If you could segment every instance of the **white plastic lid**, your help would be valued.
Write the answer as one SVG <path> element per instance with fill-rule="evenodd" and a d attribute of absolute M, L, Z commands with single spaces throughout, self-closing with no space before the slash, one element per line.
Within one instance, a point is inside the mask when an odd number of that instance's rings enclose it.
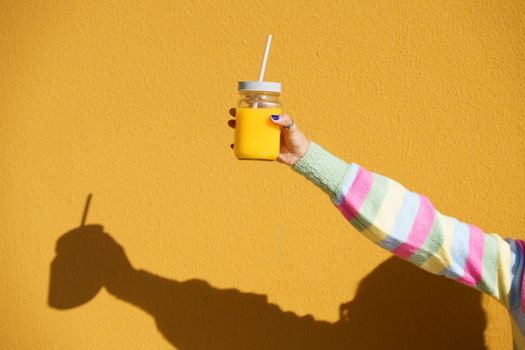
<path fill-rule="evenodd" d="M 257 91 L 272 92 L 281 93 L 281 82 L 255 81 L 239 81 L 238 84 L 238 91 Z"/>

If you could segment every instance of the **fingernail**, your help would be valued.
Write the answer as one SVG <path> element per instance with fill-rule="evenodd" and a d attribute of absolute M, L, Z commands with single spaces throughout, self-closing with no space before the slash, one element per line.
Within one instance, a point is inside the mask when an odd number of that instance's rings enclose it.
<path fill-rule="evenodd" d="M 279 115 L 271 115 L 271 118 L 274 120 L 279 120 Z"/>

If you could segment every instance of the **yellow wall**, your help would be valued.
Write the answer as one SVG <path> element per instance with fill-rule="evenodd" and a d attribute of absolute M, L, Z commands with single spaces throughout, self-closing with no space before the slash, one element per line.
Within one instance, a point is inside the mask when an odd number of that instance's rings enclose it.
<path fill-rule="evenodd" d="M 399 347 L 409 328 L 416 340 L 428 339 L 431 345 L 479 347 L 483 340 L 490 349 L 510 348 L 510 324 L 504 309 L 494 301 L 447 279 L 429 275 L 393 258 L 364 239 L 342 217 L 321 191 L 280 163 L 237 161 L 229 147 L 234 135 L 226 125 L 228 108 L 236 103 L 236 81 L 256 78 L 266 34 L 274 34 L 266 78 L 283 82 L 283 105 L 309 137 L 344 159 L 393 178 L 410 189 L 427 195 L 441 212 L 507 237 L 524 238 L 525 140 L 525 3 L 521 1 L 369 1 L 305 2 L 296 0 L 260 2 L 240 1 L 1 1 L 0 8 L 0 219 L 1 225 L 0 342 L 5 349 L 170 349 L 174 343 L 181 349 L 207 349 L 223 335 L 234 343 L 217 348 L 242 349 L 254 339 L 285 349 L 287 338 L 310 340 L 311 334 L 322 334 L 318 349 L 341 343 L 353 349 Z M 94 193 L 86 222 L 102 224 L 115 242 L 69 242 L 69 262 L 49 281 L 56 240 L 79 225 L 87 194 Z M 131 301 L 118 300 L 104 289 L 90 301 L 80 300 L 83 289 L 92 288 L 89 273 L 102 274 L 101 269 Z M 142 280 L 122 281 L 116 242 L 121 245 L 134 267 L 153 273 Z M 56 295 L 82 306 L 62 311 L 48 305 L 49 288 L 67 288 Z M 76 276 L 74 268 L 89 260 L 93 270 Z M 373 326 L 387 330 L 382 337 Z"/>

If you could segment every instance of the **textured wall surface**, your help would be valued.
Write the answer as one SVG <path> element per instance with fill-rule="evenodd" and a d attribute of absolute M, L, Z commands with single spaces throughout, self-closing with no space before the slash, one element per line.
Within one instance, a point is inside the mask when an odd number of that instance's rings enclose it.
<path fill-rule="evenodd" d="M 229 147 L 234 135 L 226 125 L 228 108 L 236 103 L 236 81 L 256 78 L 266 34 L 274 34 L 266 78 L 283 83 L 283 105 L 309 137 L 342 158 L 393 178 L 412 190 L 425 194 L 441 212 L 506 237 L 525 238 L 525 160 L 525 3 L 521 1 L 356 1 L 316 2 L 142 1 L 0 1 L 0 316 L 0 344 L 7 349 L 207 349 L 280 348 L 294 348 L 286 342 L 320 334 L 315 348 L 421 348 L 415 342 L 427 340 L 435 347 L 510 349 L 510 323 L 504 309 L 493 300 L 446 279 L 415 270 L 410 264 L 398 261 L 363 238 L 343 218 L 321 191 L 280 163 L 237 161 Z M 113 239 L 96 241 L 96 228 L 79 228 L 65 247 L 63 265 L 49 278 L 58 238 L 79 226 L 87 194 L 94 194 L 86 223 L 100 223 Z M 118 244 L 134 267 L 150 272 L 130 277 Z M 60 310 L 47 299 L 54 293 Z M 414 342 L 403 341 L 409 331 Z"/>

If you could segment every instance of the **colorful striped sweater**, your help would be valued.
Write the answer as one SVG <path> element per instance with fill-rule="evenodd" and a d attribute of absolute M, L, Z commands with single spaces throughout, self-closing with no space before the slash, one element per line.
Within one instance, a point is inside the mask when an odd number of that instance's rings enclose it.
<path fill-rule="evenodd" d="M 314 142 L 310 142 L 307 152 L 291 168 L 303 175 L 328 194 L 332 202 L 342 214 L 359 232 L 379 246 L 431 273 L 442 275 L 485 293 L 493 297 L 506 307 L 511 316 L 514 349 L 525 349 L 525 305 L 522 285 L 525 242 L 508 238 L 502 239 L 499 235 L 483 233 L 477 226 L 464 223 L 437 211 L 427 197 L 410 191 L 397 182 L 379 174 L 367 170 L 355 163 L 349 164 L 330 153 Z"/>

